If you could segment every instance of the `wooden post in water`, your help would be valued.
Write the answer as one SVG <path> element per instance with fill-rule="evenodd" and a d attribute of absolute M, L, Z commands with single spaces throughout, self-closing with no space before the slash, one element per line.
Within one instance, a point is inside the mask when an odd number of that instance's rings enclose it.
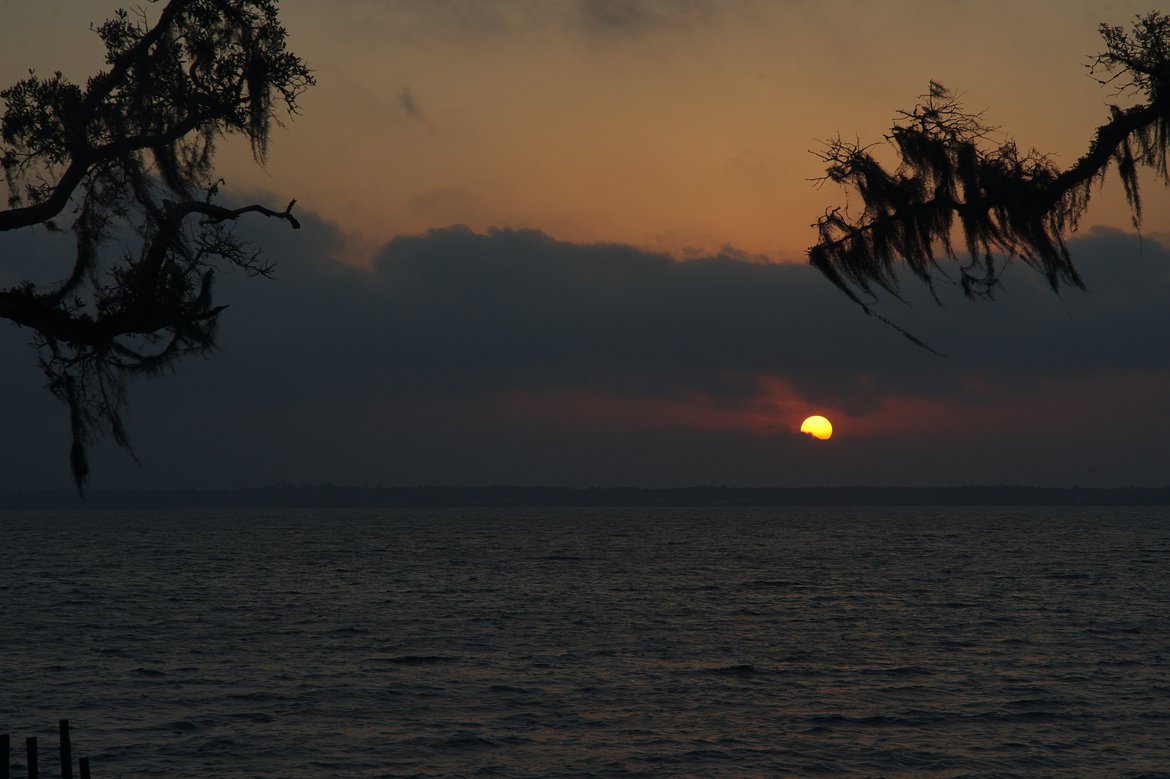
<path fill-rule="evenodd" d="M 9 734 L 0 734 L 0 779 L 10 779 L 10 765 L 9 761 L 10 755 L 10 738 Z"/>
<path fill-rule="evenodd" d="M 59 722 L 59 730 L 60 742 L 59 749 L 60 757 L 61 775 L 62 779 L 73 779 L 73 773 L 70 736 L 68 719 L 61 719 Z"/>
<path fill-rule="evenodd" d="M 28 779 L 39 779 L 38 762 L 37 737 L 26 737 L 27 773 Z"/>
<path fill-rule="evenodd" d="M 79 767 L 80 779 L 91 779 L 90 772 L 89 760 L 86 756 L 79 759 Z"/>

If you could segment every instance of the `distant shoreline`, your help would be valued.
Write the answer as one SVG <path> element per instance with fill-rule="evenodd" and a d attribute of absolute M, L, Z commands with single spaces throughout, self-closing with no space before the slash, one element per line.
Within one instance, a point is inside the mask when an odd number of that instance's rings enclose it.
<path fill-rule="evenodd" d="M 480 487 L 439 486 L 372 488 L 319 485 L 315 486 L 279 486 L 225 490 L 92 490 L 83 500 L 73 490 L 0 490 L 0 510 L 72 510 L 283 508 L 353 508 L 592 507 L 905 506 L 1170 506 L 1170 487 L 1061 488 L 1002 485 L 947 487 L 802 487 L 756 488 L 709 486 L 670 488 L 595 487 L 591 488 L 494 486 Z"/>

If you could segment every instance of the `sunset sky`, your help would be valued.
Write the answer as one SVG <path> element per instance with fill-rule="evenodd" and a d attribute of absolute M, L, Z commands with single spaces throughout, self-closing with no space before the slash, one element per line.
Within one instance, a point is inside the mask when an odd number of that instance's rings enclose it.
<path fill-rule="evenodd" d="M 314 69 L 319 84 L 302 98 L 302 114 L 274 133 L 267 167 L 259 170 L 237 143 L 224 146 L 219 159 L 227 197 L 283 204 L 296 196 L 306 229 L 254 222 L 245 225 L 280 266 L 274 282 L 222 276 L 222 352 L 132 387 L 130 425 L 141 467 L 111 446 L 96 451 L 92 486 L 227 487 L 281 483 L 384 484 L 749 485 L 1017 483 L 1104 486 L 1170 484 L 1170 195 L 1147 175 L 1144 234 L 1135 234 L 1117 181 L 1105 184 L 1069 246 L 1091 290 L 1055 297 L 1023 267 L 1010 273 L 1002 300 L 988 305 L 948 293 L 941 309 L 907 282 L 912 307 L 889 299 L 878 308 L 946 355 L 936 358 L 865 315 L 804 264 L 816 217 L 847 200 L 838 188 L 815 186 L 820 142 L 836 136 L 879 142 L 900 108 L 910 108 L 932 78 L 954 89 L 1005 134 L 1071 165 L 1119 98 L 1087 76 L 1084 65 L 1099 48 L 1098 23 L 1127 24 L 1150 2 L 938 2 L 628 0 L 287 0 L 280 5 L 291 47 Z M 0 487 L 68 486 L 66 410 L 44 392 L 27 332 L 2 326 Z M 31 67 L 82 81 L 101 65 L 100 41 L 88 30 L 117 6 L 104 0 L 0 0 L 0 83 L 13 83 Z M 0 236 L 0 285 L 67 265 L 68 245 L 30 233 Z M 834 438 L 820 443 L 798 433 L 801 419 L 815 412 L 833 420 Z"/>

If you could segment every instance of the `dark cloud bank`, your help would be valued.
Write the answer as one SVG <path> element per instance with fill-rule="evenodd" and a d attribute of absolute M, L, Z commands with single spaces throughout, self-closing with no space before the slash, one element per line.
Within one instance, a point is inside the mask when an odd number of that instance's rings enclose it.
<path fill-rule="evenodd" d="M 460 227 L 393 239 L 381 249 L 371 270 L 331 262 L 343 238 L 328 225 L 309 218 L 300 234 L 257 224 L 256 237 L 280 266 L 275 281 L 222 277 L 222 353 L 182 364 L 175 375 L 133 385 L 130 423 L 142 468 L 113 448 L 102 447 L 95 458 L 94 487 L 229 487 L 278 483 L 411 484 L 730 485 L 1031 483 L 1099 486 L 1165 483 L 1170 418 L 1160 391 L 1170 386 L 1170 360 L 1165 343 L 1170 295 L 1170 252 L 1160 243 L 1117 232 L 1093 231 L 1070 245 L 1093 291 L 1053 296 L 1032 273 L 1016 268 L 997 303 L 968 302 L 945 290 L 942 309 L 907 282 L 913 306 L 887 300 L 880 309 L 948 355 L 937 359 L 863 313 L 805 265 L 761 265 L 733 255 L 686 262 L 620 245 L 576 245 L 532 231 L 501 230 L 479 235 Z M 0 330 L 5 377 L 0 393 L 5 421 L 0 487 L 67 485 L 65 411 L 42 390 L 27 334 L 9 326 Z M 718 422 L 762 407 L 775 384 L 813 409 L 837 409 L 840 436 L 820 446 L 790 431 L 797 419 L 758 428 Z M 52 250 L 44 237 L 3 243 L 9 277 L 33 272 Z M 664 421 L 653 409 L 682 409 Z"/>

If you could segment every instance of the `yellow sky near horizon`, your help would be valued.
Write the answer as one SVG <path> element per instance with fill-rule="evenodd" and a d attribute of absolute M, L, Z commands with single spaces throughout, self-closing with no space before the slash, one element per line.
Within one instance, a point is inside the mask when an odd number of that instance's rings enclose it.
<path fill-rule="evenodd" d="M 899 108 L 910 107 L 932 78 L 948 85 L 1024 146 L 1037 146 L 1067 166 L 1083 151 L 1114 97 L 1086 76 L 1083 65 L 1099 47 L 1098 22 L 1125 24 L 1150 8 L 1149 2 L 1070 0 L 1060 2 L 790 1 L 614 0 L 334 0 L 286 0 L 280 5 L 291 46 L 316 71 L 318 86 L 303 97 L 303 114 L 274 135 L 267 169 L 257 170 L 239 145 L 225 148 L 220 167 L 231 192 L 263 190 L 298 200 L 372 248 L 397 235 L 446 226 L 536 228 L 566 241 L 626 243 L 686 255 L 731 248 L 777 261 L 801 261 L 814 236 L 810 225 L 828 207 L 845 203 L 839 188 L 813 186 L 822 166 L 810 150 L 835 134 L 877 142 Z M 0 80 L 10 84 L 32 67 L 84 79 L 100 61 L 99 43 L 87 27 L 109 15 L 117 3 L 100 0 L 49 0 L 36 4 L 0 1 Z M 1109 184 L 1082 225 L 1129 226 L 1119 186 Z M 1170 230 L 1170 196 L 1151 180 L 1146 188 L 1148 233 Z"/>

